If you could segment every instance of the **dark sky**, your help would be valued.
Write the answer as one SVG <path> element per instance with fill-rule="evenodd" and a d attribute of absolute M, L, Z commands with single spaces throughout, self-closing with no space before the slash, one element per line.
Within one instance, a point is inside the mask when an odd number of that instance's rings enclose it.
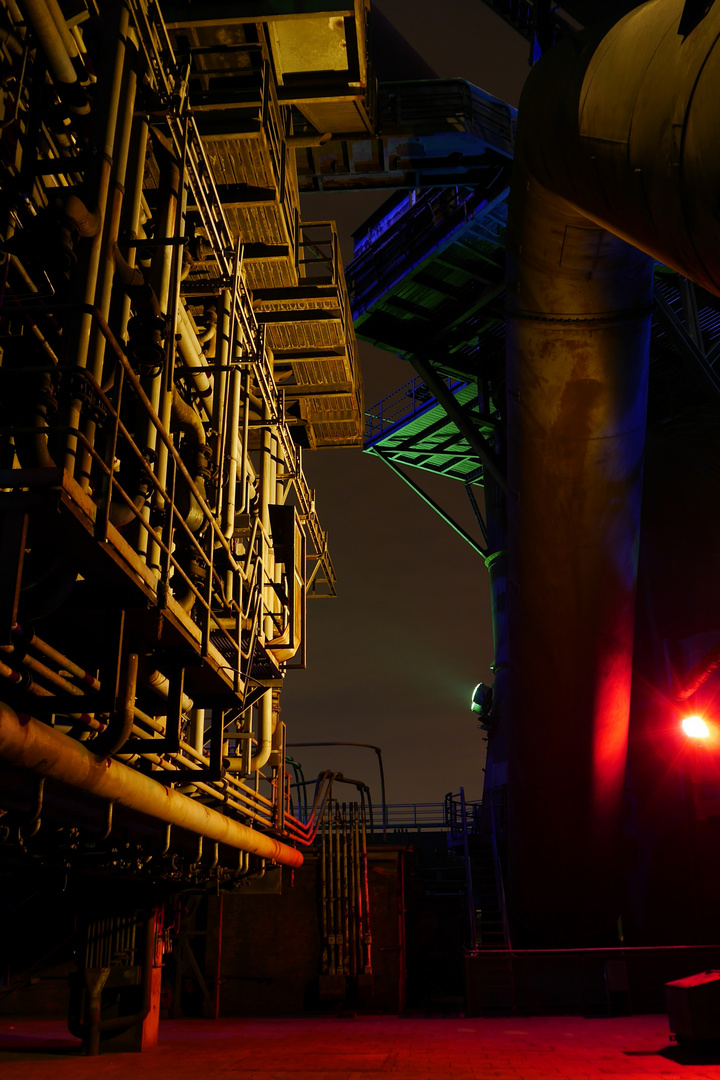
<path fill-rule="evenodd" d="M 481 797 L 484 745 L 468 700 L 476 681 L 491 681 L 492 648 L 488 582 L 483 561 L 379 460 L 353 450 L 323 450 L 305 454 L 305 471 L 317 494 L 316 502 L 338 576 L 338 599 L 311 601 L 308 606 L 308 669 L 288 673 L 281 703 L 290 741 L 358 741 L 382 746 L 389 803 L 439 802 L 462 785 L 468 798 Z M 383 0 L 380 9 L 441 77 L 463 77 L 516 106 L 527 68 L 527 44 L 478 0 Z M 339 193 L 304 197 L 302 218 L 337 220 L 346 264 L 353 256 L 350 236 L 387 194 Z M 307 776 L 315 776 L 321 768 L 333 768 L 371 784 L 374 800 L 379 800 L 376 759 L 370 750 L 290 750 L 303 764 Z M 371 405 L 413 377 L 411 366 L 393 355 L 360 343 L 367 405 Z M 413 478 L 457 517 L 470 533 L 480 538 L 463 487 L 455 482 L 412 469 Z"/>

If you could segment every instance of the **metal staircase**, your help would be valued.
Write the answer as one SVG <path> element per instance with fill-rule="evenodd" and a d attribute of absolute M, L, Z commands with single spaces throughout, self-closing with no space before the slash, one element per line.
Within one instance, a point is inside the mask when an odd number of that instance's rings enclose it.
<path fill-rule="evenodd" d="M 466 1007 L 469 1014 L 513 1011 L 515 1007 L 515 990 L 509 929 L 505 902 L 500 852 L 505 815 L 504 788 L 487 793 L 485 807 L 478 804 L 467 807 L 462 788 L 459 795 L 446 797 L 449 848 L 462 858 L 464 869 L 465 900 L 468 914 L 469 938 L 465 950 Z"/>

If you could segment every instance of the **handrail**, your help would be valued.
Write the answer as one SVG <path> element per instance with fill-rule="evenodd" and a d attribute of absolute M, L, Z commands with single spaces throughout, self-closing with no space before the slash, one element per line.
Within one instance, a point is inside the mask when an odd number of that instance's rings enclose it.
<path fill-rule="evenodd" d="M 244 692 L 267 675 L 281 674 L 284 665 L 267 641 L 272 619 L 281 631 L 292 605 L 282 586 L 286 570 L 274 565 L 273 539 L 254 502 L 238 509 L 223 487 L 224 429 L 236 414 L 209 407 L 212 390 L 222 406 L 219 371 L 233 371 L 232 385 L 261 412 L 251 426 L 270 430 L 274 441 L 266 470 L 256 474 L 247 422 L 242 448 L 250 479 L 261 481 L 257 502 L 265 508 L 275 500 L 275 458 L 287 493 L 296 501 L 309 550 L 303 576 L 323 578 L 334 593 L 335 573 L 285 411 L 284 394 L 275 381 L 264 328 L 257 320 L 243 267 L 243 231 L 223 206 L 190 103 L 189 70 L 177 54 L 157 0 L 124 0 L 147 81 L 147 95 L 123 116 L 133 172 L 132 202 L 122 203 L 135 223 L 119 233 L 135 251 L 145 240 L 154 251 L 149 275 L 131 265 L 133 288 L 118 271 L 117 246 L 102 227 L 91 235 L 103 272 L 89 267 L 83 303 L 68 303 L 53 293 L 41 296 L 16 258 L 1 292 L 13 314 L 31 327 L 40 347 L 26 365 L 19 351 L 0 373 L 18 387 L 23 407 L 7 430 L 18 436 L 18 467 L 2 473 L 7 490 L 39 491 L 81 518 L 89 538 L 112 556 L 141 592 L 142 605 L 154 603 L 180 632 L 158 659 L 159 667 L 207 659 L 208 675 L 187 675 L 187 692 L 198 701 L 208 686 L 229 709 L 214 705 L 209 730 L 196 715 L 193 739 L 184 740 L 183 690 L 169 695 L 166 721 L 139 708 L 127 707 L 130 735 L 115 757 L 135 766 L 145 758 L 161 781 L 189 792 L 191 799 L 303 843 L 312 843 L 333 782 L 331 774 L 320 784 L 309 820 L 283 819 L 285 788 L 281 749 L 254 787 L 226 771 L 222 743 L 236 734 L 253 739 L 252 709 L 258 697 Z M 260 136 L 272 156 L 271 169 L 287 224 L 291 259 L 298 245 L 297 182 L 286 144 L 291 108 L 278 102 L 266 42 L 260 42 L 263 121 Z M 103 730 L 109 708 L 97 685 L 73 689 L 55 665 L 29 659 L 22 671 L 29 676 L 33 661 L 40 721 L 54 715 L 74 742 L 81 726 Z M 205 356 L 212 360 L 212 326 L 201 333 L 180 284 L 184 275 L 194 282 L 227 282 L 232 291 L 229 326 L 226 305 L 216 315 L 215 335 L 224 348 L 222 358 L 199 377 Z M 83 129 L 55 163 L 53 141 L 39 163 L 49 188 L 94 178 Z M 147 133 L 149 125 L 166 130 L 153 132 L 155 165 L 176 158 L 167 174 L 143 176 L 144 145 L 133 151 L 132 124 Z M 204 236 L 197 252 L 184 234 L 188 199 Z M 82 366 L 75 337 L 98 341 L 95 366 Z M 330 226 L 330 277 L 338 278 L 337 235 Z M 115 165 L 107 154 L 101 167 L 115 184 Z M 350 334 L 347 295 L 341 290 L 342 318 Z M 258 790 L 261 782 L 273 784 L 271 800 Z M 124 641 L 118 652 L 117 675 L 122 678 Z M 61 401 L 70 392 L 72 408 L 68 419 Z M 66 710 L 74 708 L 67 695 L 80 700 L 78 717 Z M 248 545 L 243 522 L 256 525 Z M 182 316 L 182 338 L 175 336 L 177 312 Z M 142 207 L 154 225 L 144 233 Z M 24 279 L 35 295 L 15 286 Z M 121 213 L 121 189 L 112 212 Z"/>
<path fill-rule="evenodd" d="M 385 435 L 391 430 L 429 411 L 438 405 L 437 400 L 420 376 L 416 376 L 365 410 L 366 419 L 365 444 L 367 446 Z M 454 395 L 468 385 L 468 381 L 451 376 L 441 376 L 442 380 Z"/>

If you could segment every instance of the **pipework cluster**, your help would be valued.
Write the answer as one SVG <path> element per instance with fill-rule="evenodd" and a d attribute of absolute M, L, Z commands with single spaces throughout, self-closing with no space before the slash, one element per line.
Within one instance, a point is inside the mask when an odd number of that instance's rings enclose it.
<path fill-rule="evenodd" d="M 261 857 L 297 863 L 296 852 L 273 836 L 307 843 L 317 826 L 291 815 L 279 697 L 288 666 L 304 666 L 306 597 L 335 595 L 335 575 L 302 466 L 302 448 L 357 441 L 363 404 L 353 334 L 333 223 L 301 223 L 293 152 L 291 107 L 279 102 L 266 25 L 239 20 L 230 33 L 166 23 L 155 0 L 91 0 L 72 4 L 49 0 L 2 0 L 0 22 L 4 72 L 0 98 L 0 540 L 3 549 L 0 619 L 0 763 L 27 782 L 3 797 L 15 843 L 18 827 L 64 814 L 53 784 L 68 784 L 78 796 L 140 815 L 134 831 L 174 829 Z M 37 778 L 49 782 L 33 819 Z"/>

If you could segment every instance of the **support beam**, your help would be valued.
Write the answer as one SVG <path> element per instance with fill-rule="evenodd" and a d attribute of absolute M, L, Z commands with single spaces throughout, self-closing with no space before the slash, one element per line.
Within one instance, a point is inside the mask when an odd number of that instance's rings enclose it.
<path fill-rule="evenodd" d="M 720 393 L 720 377 L 708 361 L 704 353 L 690 335 L 670 305 L 656 287 L 654 294 L 657 313 L 659 319 L 683 359 L 697 368 L 716 393 Z"/>
<path fill-rule="evenodd" d="M 479 554 L 484 557 L 489 553 L 483 548 L 443 509 L 421 488 L 400 469 L 390 457 L 375 447 L 372 452 L 376 455 L 394 472 L 432 509 L 467 543 Z"/>
<path fill-rule="evenodd" d="M 345 347 L 335 347 L 325 348 L 321 346 L 289 349 L 272 349 L 274 361 L 276 366 L 301 363 L 312 363 L 345 358 L 346 352 Z"/>
<path fill-rule="evenodd" d="M 486 544 L 488 544 L 488 535 L 486 525 L 472 489 L 471 482 L 466 482 L 464 486 L 483 537 Z"/>
<path fill-rule="evenodd" d="M 446 386 L 426 359 L 414 353 L 409 359 L 413 366 L 470 446 L 473 452 L 480 460 L 485 468 L 493 477 L 503 491 L 507 492 L 507 481 L 499 467 L 494 451 L 464 412 L 454 396 Z"/>

